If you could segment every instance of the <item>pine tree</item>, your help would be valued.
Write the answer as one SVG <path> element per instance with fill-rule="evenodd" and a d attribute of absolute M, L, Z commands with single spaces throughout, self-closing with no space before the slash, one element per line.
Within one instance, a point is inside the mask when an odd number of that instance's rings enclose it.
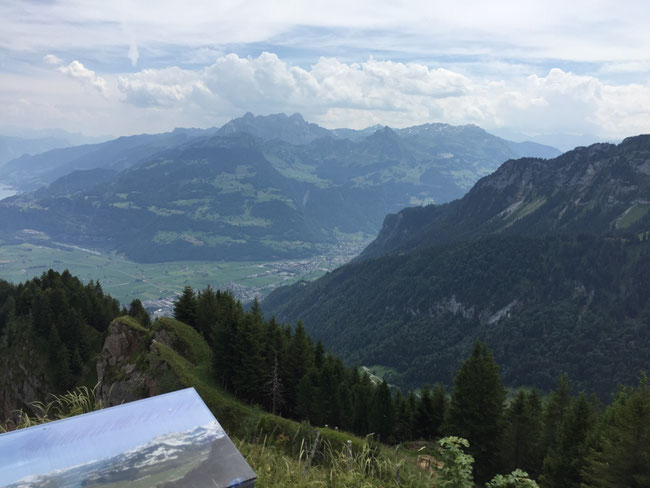
<path fill-rule="evenodd" d="M 149 314 L 143 306 L 141 301 L 138 299 L 134 299 L 131 303 L 128 310 L 128 315 L 136 319 L 143 327 L 147 328 L 151 328 L 151 319 Z"/>
<path fill-rule="evenodd" d="M 296 395 L 295 413 L 297 418 L 309 420 L 312 425 L 322 425 L 321 406 L 316 400 L 318 396 L 318 372 L 315 367 L 311 367 L 299 382 Z"/>
<path fill-rule="evenodd" d="M 290 411 L 295 408 L 297 396 L 298 386 L 302 378 L 314 364 L 314 351 L 313 346 L 304 328 L 303 324 L 299 321 L 296 326 L 288 351 L 288 376 L 286 386 L 286 392 L 287 404 Z"/>
<path fill-rule="evenodd" d="M 237 374 L 238 351 L 234 346 L 240 325 L 243 319 L 243 310 L 240 302 L 236 301 L 230 292 L 221 293 L 217 292 L 218 313 L 216 318 L 211 327 L 211 331 L 209 334 L 209 343 L 211 343 L 214 352 L 213 357 L 213 363 L 215 376 L 224 388 L 232 390 L 233 386 L 233 380 Z"/>
<path fill-rule="evenodd" d="M 179 321 L 196 328 L 197 303 L 197 299 L 194 291 L 190 285 L 184 287 L 183 291 L 181 295 L 174 305 L 174 318 Z"/>
<path fill-rule="evenodd" d="M 267 393 L 271 401 L 271 411 L 273 415 L 280 415 L 285 402 L 283 395 L 284 389 L 282 383 L 277 355 L 276 353 L 273 365 L 273 367 L 269 373 L 266 385 Z"/>
<path fill-rule="evenodd" d="M 217 296 L 210 286 L 209 286 L 198 295 L 196 306 L 196 328 L 211 344 L 210 337 L 212 327 L 218 316 L 218 301 Z"/>
<path fill-rule="evenodd" d="M 539 473 L 541 462 L 540 456 L 541 430 L 541 406 L 538 393 L 534 390 L 529 393 L 523 390 L 519 390 L 510 405 L 506 413 L 506 419 L 507 425 L 505 430 L 503 451 L 506 470 L 513 471 L 518 468 L 532 475 Z"/>
<path fill-rule="evenodd" d="M 498 367 L 486 345 L 477 340 L 471 355 L 462 365 L 455 378 L 449 415 L 450 430 L 453 434 L 467 439 L 470 444 L 470 451 L 474 458 L 476 479 L 479 483 L 484 483 L 492 478 L 499 471 L 501 437 L 503 430 L 503 407 L 505 399 L 505 389 L 499 376 Z"/>
<path fill-rule="evenodd" d="M 420 397 L 416 404 L 413 420 L 413 433 L 415 437 L 427 440 L 433 440 L 435 435 L 434 406 L 431 391 L 429 385 L 425 385 L 421 391 Z"/>
<path fill-rule="evenodd" d="M 340 422 L 339 427 L 344 430 L 351 430 L 354 412 L 353 407 L 353 402 L 352 393 L 347 383 L 348 382 L 342 382 L 338 385 L 337 392 L 338 403 L 340 406 Z"/>
<path fill-rule="evenodd" d="M 572 403 L 565 415 L 559 430 L 556 443 L 547 454 L 544 460 L 541 480 L 543 488 L 579 488 L 582 481 L 581 471 L 586 466 L 586 456 L 589 448 L 588 441 L 591 430 L 594 425 L 596 416 L 594 407 L 590 404 L 585 394 L 581 393 Z"/>
<path fill-rule="evenodd" d="M 316 346 L 314 356 L 314 363 L 317 369 L 318 368 L 322 368 L 325 354 L 324 347 L 321 339 L 319 339 Z"/>
<path fill-rule="evenodd" d="M 262 403 L 264 399 L 263 396 L 263 387 L 265 375 L 264 362 L 261 353 L 261 347 L 255 325 L 251 317 L 248 314 L 240 323 L 236 333 L 233 347 L 236 359 L 233 373 L 232 384 L 236 394 L 241 398 L 252 403 Z"/>
<path fill-rule="evenodd" d="M 449 407 L 449 400 L 448 400 L 444 384 L 438 382 L 433 389 L 431 399 L 432 412 L 431 419 L 431 426 L 430 426 L 432 438 L 439 438 L 443 437 L 443 430 Z"/>
<path fill-rule="evenodd" d="M 644 373 L 641 377 L 637 388 L 627 388 L 619 393 L 616 399 L 603 416 L 603 427 L 599 446 L 590 452 L 583 473 L 584 485 L 593 488 L 645 488 L 650 486 L 650 390 L 647 377 Z"/>
<path fill-rule="evenodd" d="M 569 380 L 568 375 L 565 374 L 560 377 L 557 389 L 551 392 L 544 410 L 543 421 L 544 428 L 543 432 L 541 452 L 544 455 L 556 445 L 559 430 L 565 415 L 571 404 L 571 393 L 572 387 Z"/>
<path fill-rule="evenodd" d="M 394 432 L 394 435 L 397 442 L 404 442 L 412 439 L 411 427 L 412 423 L 412 413 L 409 408 L 409 404 L 406 397 L 405 399 L 400 390 L 398 388 L 394 398 L 394 405 L 396 413 L 396 420 Z"/>
<path fill-rule="evenodd" d="M 363 373 L 360 376 L 359 381 L 352 387 L 353 407 L 353 417 L 352 426 L 353 432 L 359 435 L 365 435 L 370 433 L 368 413 L 370 408 L 370 402 L 373 392 L 373 386 L 367 374 Z"/>
<path fill-rule="evenodd" d="M 394 440 L 392 435 L 395 425 L 395 413 L 390 389 L 385 380 L 375 388 L 370 408 L 369 417 L 369 426 L 371 431 L 384 443 L 390 443 Z"/>

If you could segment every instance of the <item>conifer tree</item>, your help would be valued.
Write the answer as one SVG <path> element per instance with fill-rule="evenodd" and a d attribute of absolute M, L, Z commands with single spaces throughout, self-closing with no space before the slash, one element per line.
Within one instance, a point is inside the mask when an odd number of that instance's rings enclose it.
<path fill-rule="evenodd" d="M 417 401 L 413 419 L 413 433 L 415 437 L 427 440 L 433 440 L 435 435 L 434 406 L 431 391 L 429 385 L 425 385 L 421 391 L 419 400 Z"/>
<path fill-rule="evenodd" d="M 475 460 L 475 470 L 476 480 L 480 483 L 484 483 L 492 478 L 499 470 L 501 437 L 503 428 L 503 408 L 505 397 L 505 389 L 499 376 L 498 367 L 486 345 L 477 340 L 470 357 L 462 365 L 455 378 L 449 415 L 450 432 L 468 440 L 470 444 L 470 451 Z"/>
<path fill-rule="evenodd" d="M 357 382 L 352 388 L 353 404 L 353 420 L 352 424 L 353 432 L 359 435 L 365 435 L 370 433 L 368 414 L 370 407 L 370 401 L 372 397 L 373 387 L 371 382 L 367 374 L 361 373 L 358 384 Z"/>
<path fill-rule="evenodd" d="M 217 296 L 211 287 L 209 286 L 199 294 L 196 304 L 196 328 L 211 344 L 210 335 L 212 327 L 218 316 L 218 301 Z"/>
<path fill-rule="evenodd" d="M 288 355 L 288 375 L 286 387 L 286 392 L 287 402 L 289 409 L 295 408 L 297 396 L 298 386 L 302 378 L 314 364 L 314 353 L 313 346 L 304 328 L 302 322 L 298 321 L 289 346 Z"/>
<path fill-rule="evenodd" d="M 277 355 L 276 353 L 274 360 L 272 369 L 270 371 L 266 385 L 267 393 L 270 398 L 272 415 L 281 415 L 282 407 L 284 406 L 285 402 L 283 395 L 284 389 L 282 383 Z"/>
<path fill-rule="evenodd" d="M 131 303 L 128 310 L 128 315 L 136 319 L 143 327 L 147 328 L 151 328 L 151 319 L 149 314 L 143 306 L 141 301 L 138 299 L 134 299 Z"/>
<path fill-rule="evenodd" d="M 432 438 L 439 438 L 443 437 L 444 425 L 448 411 L 449 405 L 449 400 L 448 400 L 444 384 L 438 382 L 434 387 L 431 396 L 431 404 L 432 408 L 431 421 L 431 426 L 430 426 Z"/>
<path fill-rule="evenodd" d="M 603 417 L 603 427 L 599 446 L 590 452 L 583 472 L 584 486 L 596 488 L 616 488 L 620 487 L 643 488 L 650 486 L 650 389 L 647 376 L 643 373 L 636 388 L 627 388 L 620 392 Z"/>
<path fill-rule="evenodd" d="M 393 433 L 395 425 L 395 413 L 390 388 L 385 380 L 375 388 L 370 408 L 369 417 L 369 426 L 371 431 L 384 443 L 391 443 L 393 440 Z"/>
<path fill-rule="evenodd" d="M 215 320 L 212 324 L 211 331 L 209 335 L 209 343 L 211 343 L 214 352 L 213 359 L 214 372 L 221 385 L 228 389 L 232 389 L 233 385 L 233 380 L 237 373 L 238 351 L 234 346 L 243 315 L 243 310 L 240 303 L 234 299 L 233 295 L 229 292 L 217 292 L 218 313 Z"/>
<path fill-rule="evenodd" d="M 318 396 L 318 370 L 312 366 L 299 382 L 296 395 L 295 414 L 300 419 L 305 419 L 310 421 L 312 425 L 322 425 L 321 406 L 317 400 Z"/>
<path fill-rule="evenodd" d="M 594 407 L 590 404 L 585 394 L 582 392 L 572 403 L 565 415 L 559 430 L 556 443 L 547 454 L 544 460 L 541 480 L 543 488 L 579 488 L 583 480 L 581 473 L 586 464 L 586 458 L 589 448 L 588 441 L 591 430 L 594 425 L 596 416 Z"/>
<path fill-rule="evenodd" d="M 565 374 L 560 377 L 557 389 L 551 392 L 545 406 L 543 417 L 543 423 L 544 427 L 542 439 L 542 445 L 541 450 L 544 455 L 555 446 L 557 439 L 559 430 L 564 418 L 565 413 L 567 412 L 571 404 L 571 393 L 572 387 L 567 374 Z"/>
<path fill-rule="evenodd" d="M 242 398 L 252 403 L 263 402 L 263 387 L 265 375 L 264 362 L 261 353 L 261 347 L 253 319 L 252 315 L 246 315 L 240 323 L 235 336 L 234 347 L 235 366 L 233 370 L 232 384 L 236 394 Z"/>
<path fill-rule="evenodd" d="M 194 290 L 189 285 L 184 287 L 183 292 L 174 305 L 174 318 L 179 321 L 196 328 L 197 300 Z"/>
<path fill-rule="evenodd" d="M 263 321 L 263 315 L 261 307 L 259 302 L 257 296 L 255 296 L 249 313 L 252 317 L 255 324 L 257 326 L 261 325 Z"/>
<path fill-rule="evenodd" d="M 400 390 L 398 388 L 394 398 L 394 406 L 396 415 L 394 435 L 397 442 L 403 442 L 412 439 L 411 427 L 412 423 L 412 413 L 409 409 L 409 404 L 406 397 L 405 399 Z"/>
<path fill-rule="evenodd" d="M 541 461 L 540 457 L 541 429 L 541 405 L 538 393 L 534 390 L 529 393 L 523 390 L 519 390 L 510 405 L 506 413 L 506 428 L 504 438 L 503 454 L 506 470 L 512 471 L 519 469 L 531 474 L 539 472 Z"/>
<path fill-rule="evenodd" d="M 324 347 L 321 339 L 319 339 L 316 346 L 314 356 L 314 363 L 316 367 L 316 368 L 320 369 L 323 365 L 324 358 L 325 354 Z"/>
<path fill-rule="evenodd" d="M 336 394 L 338 399 L 338 403 L 340 407 L 340 423 L 337 425 L 344 430 L 352 430 L 352 421 L 354 413 L 353 408 L 353 402 L 352 393 L 347 383 L 348 382 L 341 382 L 338 386 Z"/>

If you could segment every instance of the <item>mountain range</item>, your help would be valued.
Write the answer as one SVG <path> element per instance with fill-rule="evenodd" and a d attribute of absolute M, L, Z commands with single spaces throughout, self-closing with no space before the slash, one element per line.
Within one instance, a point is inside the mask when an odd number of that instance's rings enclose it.
<path fill-rule="evenodd" d="M 5 181 L 24 190 L 39 188 L 0 202 L 0 227 L 7 242 L 35 235 L 51 240 L 122 253 L 136 261 L 160 261 L 186 259 L 270 259 L 302 257 L 322 252 L 348 236 L 375 235 L 386 213 L 417 204 L 450 201 L 463 195 L 477 179 L 495 170 L 504 160 L 525 155 L 548 157 L 560 154 L 556 149 L 532 143 L 514 143 L 493 136 L 477 127 L 431 124 L 396 130 L 385 127 L 357 131 L 350 129 L 328 130 L 306 121 L 299 114 L 262 116 L 245 115 L 216 130 L 178 129 L 170 133 L 127 137 L 100 144 L 59 149 L 35 156 L 24 156 L 5 165 Z"/>
<path fill-rule="evenodd" d="M 650 336 L 650 200 L 650 135 L 628 138 L 618 145 L 600 144 L 579 148 L 549 160 L 529 158 L 507 161 L 496 172 L 481 179 L 463 198 L 446 204 L 412 208 L 387 216 L 379 235 L 355 261 L 311 283 L 302 282 L 275 291 L 262 302 L 265 313 L 283 321 L 303 320 L 308 331 L 350 362 L 381 366 L 393 371 L 392 381 L 409 386 L 438 381 L 450 384 L 456 369 L 477 338 L 486 341 L 494 352 L 508 386 L 531 385 L 550 389 L 559 375 L 567 371 L 579 386 L 606 396 L 615 390 L 618 383 L 632 382 L 638 373 L 649 366 L 645 347 Z"/>

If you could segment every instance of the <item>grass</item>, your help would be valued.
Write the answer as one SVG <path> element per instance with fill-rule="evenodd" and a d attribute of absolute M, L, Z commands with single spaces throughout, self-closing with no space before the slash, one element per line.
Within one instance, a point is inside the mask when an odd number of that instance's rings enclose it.
<path fill-rule="evenodd" d="M 637 203 L 625 211 L 616 221 L 616 228 L 621 229 L 627 228 L 634 223 L 646 215 L 646 214 L 650 208 L 650 204 L 643 204 Z"/>
<path fill-rule="evenodd" d="M 210 285 L 214 288 L 226 288 L 230 283 L 250 287 L 270 287 L 261 290 L 261 294 L 278 285 L 291 283 L 299 279 L 313 279 L 323 274 L 325 270 L 310 270 L 298 271 L 293 275 L 281 275 L 270 262 L 179 261 L 164 263 L 166 265 L 137 263 L 112 254 L 102 254 L 74 248 L 49 247 L 27 243 L 18 245 L 0 245 L 0 278 L 15 283 L 23 282 L 41 274 L 51 268 L 60 272 L 66 269 L 85 282 L 92 280 L 100 282 L 105 292 L 109 293 L 125 305 L 137 298 L 143 301 L 169 297 L 182 290 L 187 285 L 201 289 Z"/>

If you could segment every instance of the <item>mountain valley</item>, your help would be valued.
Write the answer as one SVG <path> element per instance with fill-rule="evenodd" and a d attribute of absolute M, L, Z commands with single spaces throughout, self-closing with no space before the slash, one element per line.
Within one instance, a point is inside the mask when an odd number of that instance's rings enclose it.
<path fill-rule="evenodd" d="M 355 141 L 307 122 L 298 114 L 256 117 L 249 114 L 216 130 L 179 130 L 166 134 L 122 138 L 102 144 L 55 150 L 38 156 L 26 156 L 5 165 L 9 183 L 28 189 L 38 182 L 50 185 L 0 202 L 0 229 L 5 243 L 17 243 L 26 229 L 43 233 L 53 241 L 122 254 L 138 262 L 193 260 L 272 260 L 302 258 L 319 254 L 361 232 L 369 238 L 377 232 L 385 215 L 409 205 L 448 201 L 461 196 L 476 179 L 493 171 L 506 159 L 524 154 L 549 156 L 560 152 L 544 145 L 512 143 L 495 137 L 477 127 L 432 124 L 396 130 L 384 127 L 362 137 L 350 130 L 344 133 Z"/>

